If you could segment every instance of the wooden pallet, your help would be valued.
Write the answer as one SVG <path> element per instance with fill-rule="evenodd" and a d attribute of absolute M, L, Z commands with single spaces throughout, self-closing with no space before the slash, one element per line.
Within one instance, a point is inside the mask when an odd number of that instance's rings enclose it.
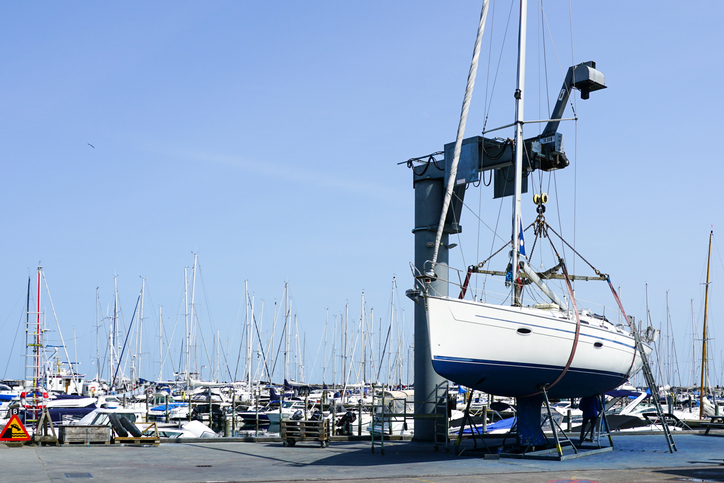
<path fill-rule="evenodd" d="M 149 445 L 158 446 L 160 443 L 160 439 L 152 437 L 114 437 L 114 444 L 140 445 Z"/>
<path fill-rule="evenodd" d="M 111 440 L 111 427 L 102 425 L 98 426 L 76 426 L 70 425 L 68 426 L 61 426 L 59 429 L 60 442 L 64 444 L 109 444 Z"/>
<path fill-rule="evenodd" d="M 96 443 L 90 442 L 92 443 L 78 442 L 71 442 L 61 443 L 60 446 L 95 446 L 110 445 L 111 443 L 109 440 L 108 442 Z"/>
<path fill-rule="evenodd" d="M 144 423 L 137 425 L 139 431 L 146 436 L 135 437 L 133 436 L 121 437 L 116 434 L 112 441 L 116 444 L 145 445 L 151 445 L 158 446 L 160 443 L 156 422 L 152 422 L 148 423 Z"/>
<path fill-rule="evenodd" d="M 321 447 L 329 446 L 330 434 L 329 420 L 297 420 L 283 419 L 280 423 L 280 435 L 284 446 L 294 446 L 297 441 L 314 441 L 319 442 Z"/>

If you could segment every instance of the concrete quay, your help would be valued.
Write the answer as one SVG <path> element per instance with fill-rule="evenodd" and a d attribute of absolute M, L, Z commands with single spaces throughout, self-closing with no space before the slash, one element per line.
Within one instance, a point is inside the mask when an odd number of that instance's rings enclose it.
<path fill-rule="evenodd" d="M 292 447 L 284 447 L 281 442 L 225 442 L 221 440 L 153 446 L 100 445 L 96 446 L 38 446 L 6 447 L 0 443 L 0 482 L 75 482 L 92 481 L 115 482 L 273 482 L 316 481 L 353 483 L 380 480 L 395 482 L 574 482 L 672 482 L 701 481 L 724 482 L 724 438 L 717 435 L 705 436 L 692 432 L 687 434 L 673 434 L 678 450 L 669 454 L 664 435 L 614 435 L 614 451 L 563 461 L 548 461 L 520 459 L 487 459 L 477 456 L 457 455 L 435 450 L 432 444 L 407 441 L 386 441 L 383 455 L 377 445 L 373 454 L 369 441 L 332 442 L 328 448 L 321 448 L 318 443 L 301 441 Z"/>

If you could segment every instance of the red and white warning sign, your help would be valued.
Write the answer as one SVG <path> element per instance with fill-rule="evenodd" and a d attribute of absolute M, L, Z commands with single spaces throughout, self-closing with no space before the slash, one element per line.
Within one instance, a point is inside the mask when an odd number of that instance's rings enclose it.
<path fill-rule="evenodd" d="M 18 442 L 29 441 L 31 438 L 23 424 L 20 421 L 17 415 L 13 415 L 0 433 L 0 441 L 9 442 Z"/>

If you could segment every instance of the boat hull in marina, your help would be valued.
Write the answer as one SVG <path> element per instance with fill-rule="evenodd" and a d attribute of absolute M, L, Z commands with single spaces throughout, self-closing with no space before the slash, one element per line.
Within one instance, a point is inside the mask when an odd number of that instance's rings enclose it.
<path fill-rule="evenodd" d="M 512 397 L 523 397 L 538 393 L 543 385 L 548 384 L 548 396 L 555 399 L 587 396 L 604 393 L 622 383 L 641 368 L 641 360 L 636 352 L 634 337 L 602 318 L 585 313 L 581 314 L 580 333 L 574 356 L 568 369 L 559 381 L 555 382 L 564 371 L 572 352 L 576 330 L 576 319 L 557 308 L 511 307 L 427 295 L 425 299 L 430 337 L 432 363 L 436 372 L 449 380 L 490 394 Z"/>
<path fill-rule="evenodd" d="M 257 423 L 257 420 L 260 425 L 268 426 L 270 424 L 270 420 L 269 413 L 265 411 L 245 411 L 236 413 L 236 418 L 245 424 L 249 424 L 253 425 Z M 278 410 L 274 413 L 278 415 Z M 277 418 L 276 418 L 278 423 L 278 416 Z"/>

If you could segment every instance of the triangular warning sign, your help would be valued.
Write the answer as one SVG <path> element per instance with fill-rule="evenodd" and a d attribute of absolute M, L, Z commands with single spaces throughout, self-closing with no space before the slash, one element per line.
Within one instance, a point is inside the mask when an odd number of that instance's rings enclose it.
<path fill-rule="evenodd" d="M 29 441 L 31 438 L 24 426 L 19 419 L 17 415 L 13 415 L 0 433 L 0 441 L 7 441 L 16 442 Z"/>

